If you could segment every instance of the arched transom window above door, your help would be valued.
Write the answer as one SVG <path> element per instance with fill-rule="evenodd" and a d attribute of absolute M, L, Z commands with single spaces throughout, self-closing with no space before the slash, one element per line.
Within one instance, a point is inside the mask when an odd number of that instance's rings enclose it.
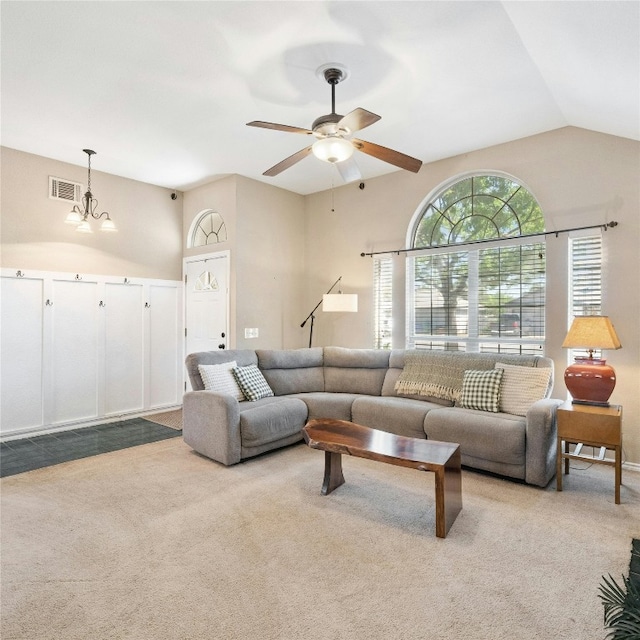
<path fill-rule="evenodd" d="M 194 221 L 189 238 L 188 248 L 192 248 L 215 244 L 227 241 L 227 232 L 224 220 L 220 214 L 211 209 L 202 212 Z"/>

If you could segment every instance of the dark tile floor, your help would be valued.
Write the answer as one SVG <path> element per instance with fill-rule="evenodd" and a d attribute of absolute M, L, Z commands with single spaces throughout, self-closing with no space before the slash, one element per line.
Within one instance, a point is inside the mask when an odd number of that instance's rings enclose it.
<path fill-rule="evenodd" d="M 182 432 L 141 418 L 128 420 L 27 438 L 23 438 L 0 443 L 0 478 L 60 463 L 127 448 L 147 443 L 180 436 Z"/>

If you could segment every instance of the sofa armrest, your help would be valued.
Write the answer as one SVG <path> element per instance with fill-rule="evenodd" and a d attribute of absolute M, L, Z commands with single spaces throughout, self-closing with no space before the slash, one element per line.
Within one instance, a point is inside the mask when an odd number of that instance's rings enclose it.
<path fill-rule="evenodd" d="M 526 419 L 526 429 L 525 433 L 526 443 L 525 481 L 530 484 L 546 487 L 554 475 L 556 468 L 557 435 L 556 410 L 564 401 L 553 399 L 542 399 L 534 403 L 527 412 Z"/>
<path fill-rule="evenodd" d="M 241 446 L 239 402 L 232 396 L 211 391 L 188 391 L 183 397 L 183 440 L 197 452 L 228 466 L 239 462 L 241 458 Z"/>

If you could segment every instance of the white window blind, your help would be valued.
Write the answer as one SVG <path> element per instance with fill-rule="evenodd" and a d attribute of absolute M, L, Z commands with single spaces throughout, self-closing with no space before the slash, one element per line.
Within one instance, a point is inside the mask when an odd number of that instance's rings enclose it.
<path fill-rule="evenodd" d="M 545 243 L 535 243 L 490 248 L 434 253 L 408 258 L 411 287 L 408 298 L 414 303 L 409 313 L 408 342 L 410 348 L 445 349 L 501 353 L 536 354 L 542 352 L 545 336 Z"/>
<path fill-rule="evenodd" d="M 413 264 L 414 306 L 412 333 L 418 338 L 435 335 L 468 336 L 468 252 L 452 252 L 419 256 L 411 260 Z"/>
<path fill-rule="evenodd" d="M 570 317 L 568 321 L 569 327 L 574 316 L 595 315 L 601 315 L 602 311 L 602 240 L 601 235 L 570 238 L 569 283 L 569 307 Z M 587 356 L 588 352 L 583 349 L 573 349 L 570 354 L 571 359 L 577 356 Z M 594 351 L 594 357 L 601 357 L 600 351 Z"/>
<path fill-rule="evenodd" d="M 602 241 L 601 236 L 589 236 L 570 239 L 570 312 L 572 316 L 601 315 L 602 293 L 601 285 L 602 275 Z"/>
<path fill-rule="evenodd" d="M 374 257 L 373 263 L 374 303 L 374 348 L 381 349 L 390 349 L 392 345 L 392 294 L 393 272 L 393 261 L 391 257 L 387 256 Z"/>
<path fill-rule="evenodd" d="M 487 249 L 479 251 L 479 291 L 478 295 L 479 317 L 479 336 L 498 338 L 509 337 L 545 339 L 545 245 L 541 243 L 537 244 Z"/>

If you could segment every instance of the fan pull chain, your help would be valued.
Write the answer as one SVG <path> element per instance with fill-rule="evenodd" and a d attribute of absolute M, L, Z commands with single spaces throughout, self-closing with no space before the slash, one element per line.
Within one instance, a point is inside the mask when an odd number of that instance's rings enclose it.
<path fill-rule="evenodd" d="M 331 212 L 335 214 L 335 207 L 334 190 L 335 192 L 334 185 L 334 177 L 332 174 L 331 185 Z"/>

